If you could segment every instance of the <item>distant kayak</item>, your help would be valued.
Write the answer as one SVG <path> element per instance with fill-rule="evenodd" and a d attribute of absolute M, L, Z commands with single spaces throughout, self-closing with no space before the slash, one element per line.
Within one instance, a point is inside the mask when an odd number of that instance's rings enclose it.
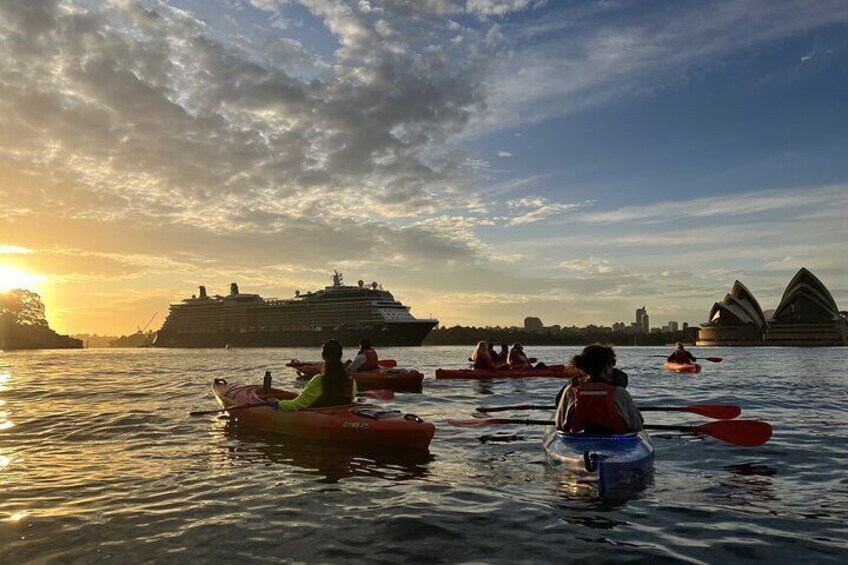
<path fill-rule="evenodd" d="M 398 391 L 421 391 L 424 375 L 420 372 L 412 369 L 396 368 L 389 368 L 381 366 L 377 369 L 369 371 L 359 371 L 351 374 L 358 386 L 363 389 L 386 389 Z M 323 369 L 323 364 L 319 362 L 303 362 L 294 359 L 285 365 L 294 368 L 300 377 L 310 378 L 320 373 Z"/>
<path fill-rule="evenodd" d="M 639 488 L 644 484 L 644 480 L 653 471 L 654 457 L 654 446 L 647 432 L 619 435 L 585 434 L 567 434 L 557 431 L 550 431 L 544 436 L 543 443 L 549 463 L 554 467 L 561 468 L 574 476 L 578 482 L 590 485 L 597 489 L 601 496 L 606 496 L 616 491 Z"/>
<path fill-rule="evenodd" d="M 566 369 L 565 365 L 554 365 L 539 369 L 533 368 L 509 370 L 497 370 L 493 371 L 478 369 L 436 369 L 436 379 L 506 379 L 525 378 L 544 377 L 561 378 L 566 376 Z"/>
<path fill-rule="evenodd" d="M 395 410 L 385 410 L 377 406 L 365 404 L 351 404 L 343 406 L 305 409 L 293 412 L 283 412 L 267 406 L 232 411 L 231 415 L 241 423 L 252 428 L 307 440 L 336 441 L 347 444 L 355 443 L 363 445 L 423 450 L 428 448 L 435 431 L 435 426 L 411 414 L 403 414 Z M 260 404 L 271 398 L 294 399 L 298 393 L 271 388 L 268 392 L 259 385 L 228 384 L 225 379 L 215 379 L 212 389 L 220 405 L 225 408 L 248 404 Z"/>
<path fill-rule="evenodd" d="M 701 373 L 701 365 L 696 363 L 677 363 L 666 361 L 664 365 L 664 368 L 671 371 L 679 373 Z"/>

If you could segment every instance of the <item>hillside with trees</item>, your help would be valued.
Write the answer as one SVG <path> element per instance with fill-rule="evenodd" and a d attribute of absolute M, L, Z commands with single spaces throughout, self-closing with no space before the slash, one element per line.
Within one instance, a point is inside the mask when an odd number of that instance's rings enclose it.
<path fill-rule="evenodd" d="M 22 289 L 16 289 L 0 294 L 0 349 L 5 350 L 26 349 L 81 348 L 83 344 L 81 340 L 58 334 L 50 328 L 46 318 L 45 307 L 40 297 L 37 293 Z"/>

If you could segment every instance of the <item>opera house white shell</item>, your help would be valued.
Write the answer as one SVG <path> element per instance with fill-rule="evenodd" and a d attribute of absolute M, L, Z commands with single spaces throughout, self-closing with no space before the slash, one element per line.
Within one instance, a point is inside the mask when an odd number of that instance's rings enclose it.
<path fill-rule="evenodd" d="M 739 281 L 735 282 L 731 291 L 722 302 L 715 303 L 711 309 L 706 323 L 702 324 L 697 345 L 720 345 L 743 346 L 758 345 L 803 346 L 829 346 L 848 345 L 848 313 L 840 312 L 831 294 L 818 278 L 805 268 L 801 268 L 788 285 L 777 308 L 767 319 L 753 294 Z"/>

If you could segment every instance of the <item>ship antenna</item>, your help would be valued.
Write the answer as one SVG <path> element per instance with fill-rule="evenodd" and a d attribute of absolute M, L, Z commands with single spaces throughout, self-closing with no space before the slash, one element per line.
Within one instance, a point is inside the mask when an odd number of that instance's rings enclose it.
<path fill-rule="evenodd" d="M 333 285 L 334 287 L 338 287 L 343 285 L 343 275 L 336 270 L 334 270 L 333 281 Z"/>

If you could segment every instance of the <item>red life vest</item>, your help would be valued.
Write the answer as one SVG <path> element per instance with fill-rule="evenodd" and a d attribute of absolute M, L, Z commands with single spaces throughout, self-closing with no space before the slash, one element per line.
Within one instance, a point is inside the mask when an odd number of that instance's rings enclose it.
<path fill-rule="evenodd" d="M 329 392 L 324 381 L 325 377 L 321 375 L 322 381 L 323 393 L 309 408 L 340 406 L 350 404 L 354 401 L 353 390 L 354 379 L 348 375 L 343 386 L 340 394 L 334 395 Z"/>
<path fill-rule="evenodd" d="M 508 364 L 512 367 L 526 367 L 530 366 L 529 362 L 526 357 L 522 352 L 516 351 L 511 351 L 509 354 L 509 359 Z"/>
<path fill-rule="evenodd" d="M 474 361 L 474 369 L 491 370 L 495 370 L 495 365 L 493 361 L 488 352 L 480 353 Z"/>
<path fill-rule="evenodd" d="M 358 371 L 367 371 L 374 370 L 379 368 L 378 357 L 376 351 L 372 349 L 369 349 L 362 352 L 366 357 L 365 361 L 358 369 Z"/>
<path fill-rule="evenodd" d="M 614 401 L 615 387 L 611 385 L 602 383 L 587 383 L 573 388 L 574 400 L 574 412 L 570 422 L 569 433 L 603 433 L 624 434 L 628 432 L 627 426 L 617 409 Z"/>

